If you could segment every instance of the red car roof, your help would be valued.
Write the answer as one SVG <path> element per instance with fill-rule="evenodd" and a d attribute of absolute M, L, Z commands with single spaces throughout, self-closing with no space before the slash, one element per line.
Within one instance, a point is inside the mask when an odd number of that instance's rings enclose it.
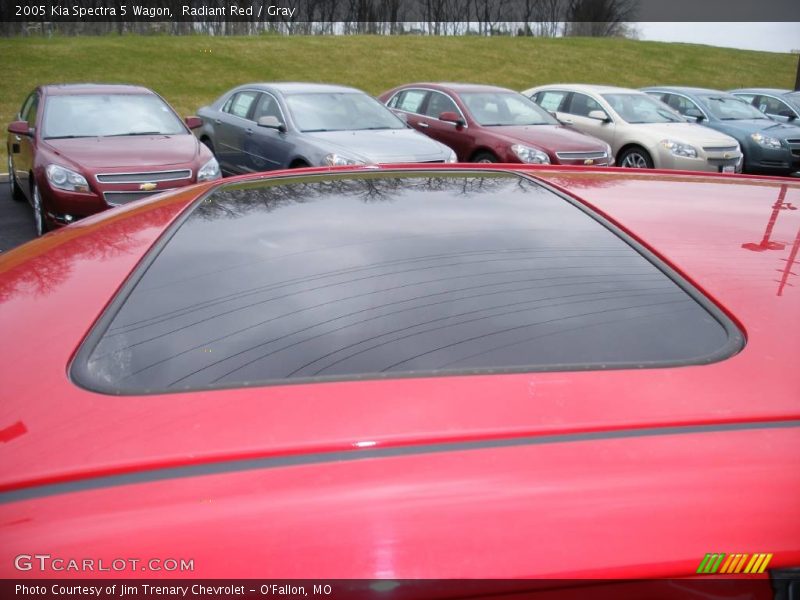
<path fill-rule="evenodd" d="M 82 83 L 78 84 L 54 84 L 42 86 L 48 95 L 69 95 L 92 94 L 153 94 L 152 90 L 142 86 L 121 84 L 107 84 Z"/>
<path fill-rule="evenodd" d="M 657 369 L 535 373 L 321 383 L 142 396 L 108 397 L 71 384 L 66 371 L 82 339 L 145 253 L 194 198 L 214 184 L 202 185 L 86 220 L 0 256 L 0 379 L 3 383 L 0 466 L 4 522 L 14 524 L 37 515 L 41 524 L 7 529 L 0 550 L 3 574 L 22 538 L 43 543 L 61 518 L 127 514 L 130 520 L 99 532 L 93 546 L 103 555 L 113 552 L 122 532 L 132 536 L 125 548 L 154 552 L 165 528 L 175 530 L 170 552 L 193 552 L 206 576 L 265 575 L 251 564 L 225 562 L 223 548 L 200 544 L 198 535 L 219 540 L 235 527 L 247 533 L 229 547 L 249 549 L 273 576 L 416 577 L 584 575 L 665 576 L 684 574 L 709 551 L 775 552 L 774 566 L 800 563 L 800 516 L 795 508 L 800 486 L 800 373 L 794 364 L 800 350 L 800 295 L 791 266 L 800 244 L 800 210 L 800 183 L 779 179 L 510 166 L 493 167 L 527 172 L 576 196 L 660 255 L 722 308 L 745 332 L 748 344 L 736 355 L 715 364 Z"/>

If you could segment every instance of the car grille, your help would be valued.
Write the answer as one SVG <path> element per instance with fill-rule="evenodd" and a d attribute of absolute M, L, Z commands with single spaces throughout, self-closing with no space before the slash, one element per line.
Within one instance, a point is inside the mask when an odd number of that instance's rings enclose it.
<path fill-rule="evenodd" d="M 96 178 L 99 183 L 150 183 L 188 179 L 192 177 L 192 169 L 182 169 L 180 170 L 131 173 L 111 173 L 97 174 Z"/>
<path fill-rule="evenodd" d="M 606 152 L 600 151 L 596 151 L 592 152 L 556 152 L 556 156 L 560 159 L 570 160 L 593 159 L 603 159 L 607 158 Z"/>
<path fill-rule="evenodd" d="M 796 144 L 800 145 L 800 139 L 786 139 L 787 143 L 792 144 Z"/>
<path fill-rule="evenodd" d="M 125 204 L 164 192 L 172 191 L 168 189 L 162 189 L 164 190 L 148 191 L 107 191 L 103 193 L 106 203 L 112 206 L 117 206 Z"/>
<path fill-rule="evenodd" d="M 738 147 L 734 146 L 709 146 L 707 147 L 703 147 L 703 150 L 707 152 L 738 152 Z"/>
<path fill-rule="evenodd" d="M 739 161 L 739 157 L 729 159 L 713 158 L 709 158 L 708 161 L 709 164 L 717 167 L 722 166 L 734 166 L 738 165 Z"/>

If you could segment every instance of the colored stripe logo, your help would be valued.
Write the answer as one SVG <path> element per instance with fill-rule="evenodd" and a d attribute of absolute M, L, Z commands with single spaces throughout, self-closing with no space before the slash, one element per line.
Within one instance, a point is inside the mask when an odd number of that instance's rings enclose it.
<path fill-rule="evenodd" d="M 761 553 L 749 554 L 735 553 L 731 554 L 719 553 L 707 553 L 698 567 L 695 573 L 702 574 L 759 574 L 764 573 L 773 555 L 772 553 Z"/>

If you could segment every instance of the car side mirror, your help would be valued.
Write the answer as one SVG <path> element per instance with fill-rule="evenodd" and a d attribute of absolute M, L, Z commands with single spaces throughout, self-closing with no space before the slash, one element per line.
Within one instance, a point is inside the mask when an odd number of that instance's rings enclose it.
<path fill-rule="evenodd" d="M 183 119 L 188 128 L 192 130 L 197 129 L 203 126 L 203 122 L 202 119 L 196 116 L 187 116 Z"/>
<path fill-rule="evenodd" d="M 9 124 L 8 128 L 8 132 L 13 134 L 26 136 L 30 137 L 33 136 L 34 129 L 30 127 L 26 121 L 16 121 Z"/>
<path fill-rule="evenodd" d="M 704 117 L 703 113 L 698 109 L 687 109 L 684 116 L 697 122 L 702 121 Z"/>
<path fill-rule="evenodd" d="M 456 113 L 451 111 L 445 111 L 440 114 L 438 118 L 442 121 L 454 123 L 458 127 L 463 127 L 465 124 L 464 120 Z"/>
<path fill-rule="evenodd" d="M 587 116 L 592 119 L 598 120 L 606 123 L 611 121 L 610 117 L 609 117 L 605 111 L 601 110 L 591 110 Z"/>
<path fill-rule="evenodd" d="M 264 116 L 259 118 L 257 122 L 258 126 L 267 128 L 274 129 L 282 133 L 286 131 L 286 126 L 276 117 L 271 115 L 269 116 Z"/>

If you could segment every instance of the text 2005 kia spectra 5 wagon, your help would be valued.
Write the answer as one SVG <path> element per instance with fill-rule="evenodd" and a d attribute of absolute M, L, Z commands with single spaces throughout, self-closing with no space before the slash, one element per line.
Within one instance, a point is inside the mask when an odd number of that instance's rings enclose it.
<path fill-rule="evenodd" d="M 800 246 L 800 211 L 774 209 L 777 203 L 800 202 L 800 184 L 776 179 L 561 167 L 408 165 L 391 168 L 298 170 L 219 181 L 158 196 L 83 221 L 0 256 L 0 368 L 3 442 L 0 446 L 0 573 L 5 577 L 47 577 L 47 566 L 18 572 L 13 558 L 38 551 L 64 556 L 193 558 L 193 578 L 632 578 L 693 577 L 707 553 L 770 553 L 771 559 L 751 584 L 771 598 L 770 576 L 800 565 L 800 369 L 800 295 L 794 268 L 781 271 Z M 683 597 L 680 585 L 656 597 Z M 149 576 L 126 568 L 118 577 Z"/>

